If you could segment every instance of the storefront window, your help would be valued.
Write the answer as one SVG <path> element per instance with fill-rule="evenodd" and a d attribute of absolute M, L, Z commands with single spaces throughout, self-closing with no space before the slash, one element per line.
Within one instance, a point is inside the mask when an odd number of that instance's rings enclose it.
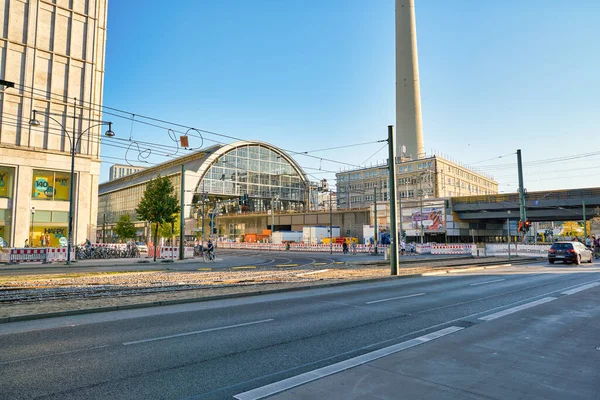
<path fill-rule="evenodd" d="M 3 246 L 8 245 L 10 233 L 10 210 L 0 209 L 0 247 L 5 247 Z"/>
<path fill-rule="evenodd" d="M 15 168 L 0 166 L 0 198 L 11 198 L 12 196 L 13 184 L 15 172 Z"/>
<path fill-rule="evenodd" d="M 63 172 L 57 172 L 41 170 L 34 170 L 33 173 L 32 198 L 38 200 L 52 200 L 67 201 L 69 200 L 70 180 L 70 174 Z"/>

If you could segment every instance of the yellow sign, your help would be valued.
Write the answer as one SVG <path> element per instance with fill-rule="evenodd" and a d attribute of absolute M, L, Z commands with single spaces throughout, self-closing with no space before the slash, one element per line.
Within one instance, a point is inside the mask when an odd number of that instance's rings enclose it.
<path fill-rule="evenodd" d="M 64 200 L 69 200 L 70 178 L 70 174 L 68 173 L 48 171 L 38 170 L 34 170 L 33 175 L 32 197 L 35 199 Z"/>
<path fill-rule="evenodd" d="M 4 167 L 0 167 L 0 197 L 11 197 L 12 188 L 12 184 L 14 177 L 14 168 Z"/>

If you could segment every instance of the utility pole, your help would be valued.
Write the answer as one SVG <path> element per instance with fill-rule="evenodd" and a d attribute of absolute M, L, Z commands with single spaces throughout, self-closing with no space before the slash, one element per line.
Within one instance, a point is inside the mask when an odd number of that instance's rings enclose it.
<path fill-rule="evenodd" d="M 377 209 L 377 186 L 375 183 L 374 188 L 374 254 L 377 255 L 378 253 L 378 230 Z"/>
<path fill-rule="evenodd" d="M 389 178 L 390 208 L 390 235 L 391 239 L 390 248 L 390 263 L 391 275 L 397 275 L 398 271 L 397 253 L 398 239 L 396 221 L 396 161 L 395 150 L 396 152 L 394 137 L 394 126 L 390 125 L 388 128 L 388 150 L 389 154 L 388 158 Z M 401 209 L 399 214 L 402 215 Z"/>
<path fill-rule="evenodd" d="M 419 182 L 420 202 L 420 235 L 421 243 L 422 245 L 424 241 L 423 222 L 423 193 L 422 186 L 423 174 L 421 174 L 419 178 Z"/>
<path fill-rule="evenodd" d="M 180 196 L 180 203 L 181 207 L 180 212 L 180 231 L 179 254 L 179 260 L 184 260 L 184 254 L 185 222 L 184 218 L 185 218 L 184 208 L 185 208 L 184 198 L 185 186 L 185 179 L 184 166 L 182 163 L 181 170 L 181 176 L 180 189 L 181 187 Z"/>
<path fill-rule="evenodd" d="M 330 253 L 331 255 L 333 251 L 332 234 L 332 192 L 330 189 L 329 194 L 329 201 L 330 221 L 330 226 L 329 230 L 330 238 Z"/>
<path fill-rule="evenodd" d="M 585 201 L 582 201 L 582 208 L 583 218 L 584 236 L 584 243 L 585 243 L 588 236 L 587 229 L 586 218 L 586 214 Z"/>
<path fill-rule="evenodd" d="M 525 195 L 523 181 L 523 175 L 522 164 L 521 151 L 519 148 L 517 151 L 518 172 L 519 190 L 520 212 L 520 219 L 522 223 L 524 227 L 527 220 L 525 204 Z M 524 230 L 519 234 L 521 234 L 523 243 L 524 241 L 526 232 Z"/>
<path fill-rule="evenodd" d="M 507 231 L 508 249 L 508 257 L 509 261 L 511 257 L 510 248 L 511 244 L 510 235 L 510 220 L 511 219 L 507 218 Z"/>

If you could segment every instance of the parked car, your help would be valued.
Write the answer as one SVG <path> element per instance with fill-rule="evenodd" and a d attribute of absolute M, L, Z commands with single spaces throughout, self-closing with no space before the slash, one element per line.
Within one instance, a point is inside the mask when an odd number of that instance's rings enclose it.
<path fill-rule="evenodd" d="M 593 252 L 580 242 L 555 242 L 548 251 L 548 260 L 551 265 L 556 261 L 561 261 L 565 263 L 571 262 L 580 265 L 582 261 L 593 262 Z"/>
<path fill-rule="evenodd" d="M 147 245 L 142 242 L 135 242 L 135 244 L 140 252 L 147 252 L 148 250 Z"/>

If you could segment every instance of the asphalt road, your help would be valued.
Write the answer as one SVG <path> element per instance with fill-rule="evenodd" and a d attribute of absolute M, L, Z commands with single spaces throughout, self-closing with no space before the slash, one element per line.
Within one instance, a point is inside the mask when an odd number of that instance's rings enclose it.
<path fill-rule="evenodd" d="M 372 283 L 156 308 L 86 315 L 0 325 L 0 399 L 227 399 L 236 394 L 357 356 L 451 326 L 466 328 L 485 322 L 478 317 L 600 280 L 600 268 L 596 266 L 549 266 L 536 264 L 450 276 L 437 276 Z"/>

